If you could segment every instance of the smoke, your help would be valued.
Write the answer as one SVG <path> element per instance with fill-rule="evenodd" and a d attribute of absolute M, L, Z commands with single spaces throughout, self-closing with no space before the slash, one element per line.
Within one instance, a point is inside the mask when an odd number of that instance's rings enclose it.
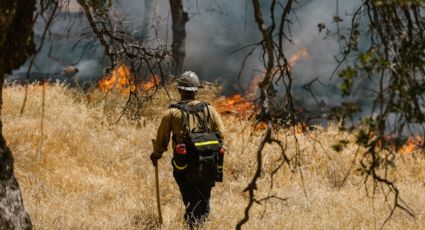
<path fill-rule="evenodd" d="M 237 78 L 243 59 L 252 47 L 241 48 L 260 41 L 261 37 L 254 19 L 251 1 L 238 1 L 218 0 L 204 1 L 192 0 L 183 2 L 185 9 L 189 14 L 190 19 L 186 26 L 187 33 L 185 69 L 196 71 L 202 80 L 217 80 L 225 86 L 225 93 L 231 93 L 244 90 L 244 86 L 249 85 L 253 77 L 264 70 L 258 50 L 247 60 L 240 79 Z M 296 13 L 293 17 L 291 33 L 294 42 L 286 44 L 291 54 L 297 52 L 302 46 L 308 50 L 309 59 L 298 61 L 293 68 L 294 78 L 294 92 L 298 101 L 308 105 L 320 103 L 328 105 L 336 105 L 342 101 L 336 86 L 339 80 L 336 75 L 331 81 L 330 76 L 336 65 L 334 56 L 340 52 L 340 45 L 336 36 L 331 34 L 336 31 L 336 24 L 333 19 L 337 12 L 336 7 L 337 0 L 304 0 L 298 2 Z M 68 65 L 76 66 L 80 71 L 73 78 L 77 81 L 95 81 L 104 75 L 104 70 L 107 64 L 102 47 L 98 43 L 94 46 L 88 46 L 88 41 L 80 40 L 84 34 L 90 31 L 88 24 L 77 3 L 73 0 L 67 9 L 57 17 L 51 27 L 50 32 L 41 51 L 36 58 L 34 67 L 31 71 L 48 75 L 59 73 Z M 160 43 L 170 45 L 172 41 L 171 24 L 171 19 L 168 1 L 148 1 L 128 0 L 126 1 L 114 1 L 112 13 L 114 17 L 118 17 L 128 25 L 132 25 L 134 32 L 141 34 L 144 39 L 153 39 L 157 34 Z M 350 14 L 359 3 L 357 1 L 339 0 L 338 14 L 343 20 L 340 24 L 341 29 L 347 26 L 351 18 Z M 39 20 L 35 29 L 37 45 L 41 45 L 41 34 L 44 28 L 43 20 Z M 263 14 L 267 24 L 270 20 L 269 7 L 270 0 L 262 1 Z M 317 79 L 310 87 L 316 98 L 312 97 L 302 86 L 307 83 Z M 327 35 L 325 30 L 319 33 L 318 23 L 324 24 L 331 33 Z M 14 73 L 19 74 L 27 72 L 28 63 Z"/>
<path fill-rule="evenodd" d="M 44 80 L 57 81 L 70 81 L 74 83 L 77 81 L 87 82 L 95 80 L 102 76 L 102 72 L 105 64 L 103 50 L 98 44 L 93 44 L 84 39 L 85 35 L 90 29 L 86 20 L 78 5 L 75 1 L 71 1 L 68 7 L 62 9 L 54 19 L 52 23 L 49 27 L 45 37 L 42 37 L 46 26 L 46 21 L 50 13 L 49 11 L 43 18 L 39 16 L 35 24 L 34 29 L 36 47 L 43 47 L 36 55 L 32 57 L 21 67 L 13 72 L 14 79 L 21 83 L 23 78 L 25 78 L 31 62 L 34 57 L 34 62 L 30 70 L 29 81 L 36 81 Z M 63 70 L 70 67 L 79 69 L 71 78 L 66 73 L 65 75 Z"/>
<path fill-rule="evenodd" d="M 354 1 L 339 1 L 338 7 L 335 0 L 322 0 L 320 1 L 307 1 L 297 9 L 297 22 L 295 26 L 293 35 L 295 46 L 302 46 L 307 48 L 310 58 L 299 62 L 294 67 L 295 89 L 299 98 L 306 106 L 317 104 L 317 102 L 331 106 L 339 105 L 343 100 L 337 87 L 339 81 L 338 76 L 332 76 L 337 64 L 335 59 L 335 55 L 340 54 L 342 43 L 338 41 L 338 36 L 335 34 L 337 30 L 337 25 L 333 19 L 337 14 L 343 21 L 339 23 L 340 29 L 349 28 L 349 24 L 351 20 L 350 14 L 358 7 L 358 2 Z M 312 81 L 312 80 L 317 79 L 310 87 L 314 94 L 315 98 L 308 94 L 301 86 Z M 327 27 L 319 33 L 318 23 Z"/>

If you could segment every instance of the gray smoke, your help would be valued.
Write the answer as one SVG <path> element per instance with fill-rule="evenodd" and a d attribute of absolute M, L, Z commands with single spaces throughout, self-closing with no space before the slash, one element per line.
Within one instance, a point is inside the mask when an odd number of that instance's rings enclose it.
<path fill-rule="evenodd" d="M 36 47 L 43 45 L 39 53 L 35 56 L 34 63 L 30 70 L 29 81 L 39 81 L 43 80 L 58 81 L 66 81 L 72 83 L 76 83 L 76 81 L 91 81 L 96 80 L 102 76 L 105 63 L 103 55 L 103 48 L 96 44 L 92 45 L 88 41 L 84 39 L 84 34 L 90 31 L 88 24 L 82 12 L 64 12 L 58 14 L 49 29 L 42 44 L 43 39 L 42 35 L 45 28 L 45 21 L 38 19 L 34 29 Z M 14 72 L 12 79 L 22 82 L 25 77 L 30 65 L 31 58 L 23 66 Z M 65 74 L 67 68 L 72 67 L 78 69 L 72 76 Z"/>
<path fill-rule="evenodd" d="M 186 26 L 187 31 L 185 68 L 195 71 L 204 80 L 218 80 L 225 85 L 225 93 L 243 92 L 254 76 L 264 70 L 258 50 L 249 58 L 241 75 L 241 79 L 237 79 L 243 59 L 249 51 L 250 47 L 240 50 L 244 46 L 260 41 L 261 37 L 254 19 L 251 1 L 205 0 L 184 1 L 185 10 L 190 14 L 190 19 Z M 338 105 L 342 100 L 336 86 L 339 80 L 337 76 L 330 80 L 330 76 L 336 65 L 334 55 L 339 54 L 340 44 L 337 40 L 337 36 L 331 35 L 337 30 L 333 18 L 336 13 L 336 0 L 303 0 L 297 5 L 296 14 L 292 19 L 293 23 L 291 30 L 293 42 L 285 44 L 291 54 L 304 47 L 308 50 L 309 58 L 298 61 L 293 70 L 295 82 L 294 91 L 298 100 L 307 105 L 320 103 L 328 105 Z M 64 68 L 70 65 L 77 67 L 79 71 L 72 79 L 77 82 L 92 81 L 99 79 L 104 74 L 104 69 L 108 64 L 103 52 L 103 48 L 99 44 L 87 47 L 88 43 L 85 39 L 80 41 L 84 33 L 91 32 L 83 14 L 75 1 L 71 1 L 70 13 L 63 13 L 58 17 L 50 28 L 51 32 L 36 60 L 32 72 L 41 73 L 47 75 L 60 74 Z M 139 33 L 146 39 L 152 39 L 158 33 L 160 43 L 170 45 L 172 40 L 170 11 L 168 1 L 151 1 L 128 0 L 114 2 L 113 16 L 119 18 L 132 27 L 135 33 Z M 351 18 L 350 14 L 359 3 L 358 1 L 339 0 L 339 16 L 344 20 L 340 24 L 341 28 L 348 26 Z M 269 6 L 270 0 L 262 1 L 264 17 L 269 24 Z M 43 22 L 38 22 L 35 30 L 38 44 L 42 41 L 40 37 L 44 27 Z M 316 78 L 319 80 L 309 87 L 317 97 L 313 98 L 302 86 Z M 319 32 L 318 27 L 319 23 L 325 24 L 332 34 L 326 35 L 325 31 Z M 28 67 L 28 63 L 19 70 L 14 74 L 24 74 Z M 330 85 L 324 87 L 320 82 Z"/>

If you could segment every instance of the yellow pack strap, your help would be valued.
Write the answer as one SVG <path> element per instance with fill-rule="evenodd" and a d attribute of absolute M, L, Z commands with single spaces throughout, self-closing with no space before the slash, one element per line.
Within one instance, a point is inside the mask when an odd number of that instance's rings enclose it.
<path fill-rule="evenodd" d="M 212 141 L 200 142 L 194 143 L 195 146 L 203 146 L 208 145 L 219 144 L 219 141 L 215 140 L 216 141 Z"/>
<path fill-rule="evenodd" d="M 176 162 L 173 160 L 172 159 L 173 165 L 174 165 L 176 169 L 181 170 L 183 170 L 189 165 L 187 164 L 183 166 L 178 166 Z"/>

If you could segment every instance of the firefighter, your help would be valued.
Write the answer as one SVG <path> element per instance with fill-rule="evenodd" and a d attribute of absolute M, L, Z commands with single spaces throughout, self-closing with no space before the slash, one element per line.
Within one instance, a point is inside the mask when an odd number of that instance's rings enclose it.
<path fill-rule="evenodd" d="M 212 188 L 216 181 L 222 181 L 222 171 L 224 150 L 222 146 L 223 134 L 223 124 L 220 116 L 213 106 L 207 104 L 196 99 L 197 90 L 200 85 L 198 77 L 193 71 L 186 71 L 177 78 L 176 83 L 180 97 L 180 102 L 175 105 L 171 105 L 166 111 L 162 118 L 160 125 L 157 131 L 156 141 L 154 145 L 154 152 L 149 156 L 155 166 L 163 153 L 167 151 L 171 133 L 172 137 L 173 157 L 172 161 L 173 169 L 173 175 L 180 191 L 185 208 L 184 218 L 190 229 L 201 225 L 208 216 L 210 209 L 210 197 Z M 198 161 L 195 166 L 191 167 L 195 162 L 194 157 L 206 151 L 215 152 L 220 152 L 221 162 L 218 158 L 208 165 L 201 165 Z M 198 138 L 197 143 L 193 144 L 188 136 L 189 133 L 194 133 Z M 214 163 L 217 164 L 218 175 L 214 169 L 207 172 L 206 169 L 212 166 L 215 167 Z M 199 149 L 190 148 L 190 146 L 201 146 L 203 149 Z M 187 110 L 184 108 L 195 108 L 195 112 Z M 199 138 L 199 136 L 208 129 L 208 133 Z M 197 171 L 201 167 L 205 172 L 202 173 Z M 208 157 L 204 157 L 202 162 L 207 162 Z M 192 173 L 197 170 L 196 174 Z"/>

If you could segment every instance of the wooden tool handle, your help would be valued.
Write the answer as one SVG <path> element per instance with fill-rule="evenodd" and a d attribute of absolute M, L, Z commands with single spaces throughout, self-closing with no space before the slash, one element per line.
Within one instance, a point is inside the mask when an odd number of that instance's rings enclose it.
<path fill-rule="evenodd" d="M 157 207 L 159 219 L 159 223 L 162 225 L 163 222 L 162 217 L 161 207 L 160 200 L 159 180 L 158 166 L 158 162 L 156 162 L 155 167 L 155 181 L 156 193 Z M 155 145 L 155 139 L 152 139 L 152 144 L 154 148 Z"/>

